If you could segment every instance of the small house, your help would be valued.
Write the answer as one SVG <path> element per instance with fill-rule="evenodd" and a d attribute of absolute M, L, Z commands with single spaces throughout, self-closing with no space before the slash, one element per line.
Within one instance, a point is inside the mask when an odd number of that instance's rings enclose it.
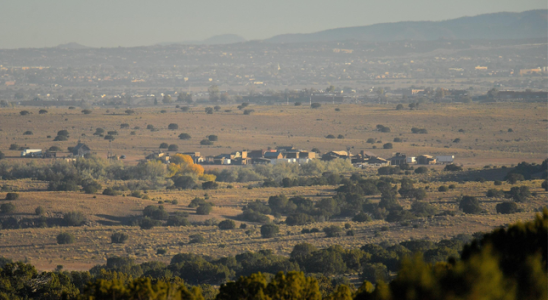
<path fill-rule="evenodd" d="M 282 159 L 283 157 L 283 156 L 282 152 L 265 152 L 264 154 L 264 158 L 269 159 Z"/>
<path fill-rule="evenodd" d="M 336 159 L 351 159 L 352 155 L 351 152 L 347 151 L 331 151 L 323 155 L 322 156 L 322 160 L 327 161 L 333 160 Z"/>
<path fill-rule="evenodd" d="M 91 153 L 91 150 L 86 144 L 79 142 L 78 143 L 72 150 L 72 153 L 74 156 L 83 157 L 86 155 Z"/>
<path fill-rule="evenodd" d="M 254 150 L 250 151 L 247 153 L 247 157 L 254 159 L 263 158 L 266 151 L 262 149 L 258 150 Z"/>
<path fill-rule="evenodd" d="M 396 155 L 389 159 L 390 163 L 390 165 L 400 165 L 407 164 L 407 156 L 404 154 L 400 153 L 396 153 Z"/>

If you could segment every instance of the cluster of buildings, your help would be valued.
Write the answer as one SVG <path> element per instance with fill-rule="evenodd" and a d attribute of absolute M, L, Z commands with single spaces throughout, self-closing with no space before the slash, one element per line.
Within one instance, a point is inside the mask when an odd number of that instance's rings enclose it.
<path fill-rule="evenodd" d="M 294 163 L 303 164 L 315 159 L 320 159 L 324 161 L 330 161 L 336 159 L 341 159 L 350 160 L 352 164 L 359 168 L 374 167 L 379 167 L 391 165 L 414 164 L 428 165 L 453 163 L 454 159 L 453 155 L 440 156 L 422 155 L 416 157 L 407 155 L 400 153 L 396 153 L 393 157 L 386 159 L 379 157 L 374 154 L 362 150 L 357 154 L 353 154 L 349 151 L 330 151 L 320 156 L 316 152 L 297 149 L 291 146 L 284 146 L 275 148 L 277 149 L 242 151 L 237 151 L 230 153 L 213 156 L 202 156 L 200 152 L 183 152 L 182 154 L 190 156 L 196 164 L 213 165 L 240 165 L 263 164 Z M 154 153 L 146 156 L 146 160 L 159 160 L 167 164 L 170 158 L 168 153 Z"/>

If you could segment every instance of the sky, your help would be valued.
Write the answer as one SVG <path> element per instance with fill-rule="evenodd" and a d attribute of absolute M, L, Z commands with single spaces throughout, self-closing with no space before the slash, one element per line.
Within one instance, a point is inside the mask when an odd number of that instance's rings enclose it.
<path fill-rule="evenodd" d="M 266 38 L 285 33 L 308 33 L 334 28 L 403 21 L 436 21 L 503 11 L 514 12 L 548 8 L 548 1 L 544 0 L 385 0 L 378 1 L 358 0 L 200 0 L 189 1 L 185 0 L 95 0 L 91 1 L 75 0 L 0 0 L 0 48 L 52 47 L 65 43 L 74 42 L 93 47 L 121 47 L 144 46 L 167 42 L 180 42 L 190 40 L 202 40 L 218 34 L 237 34 L 249 40 Z"/>

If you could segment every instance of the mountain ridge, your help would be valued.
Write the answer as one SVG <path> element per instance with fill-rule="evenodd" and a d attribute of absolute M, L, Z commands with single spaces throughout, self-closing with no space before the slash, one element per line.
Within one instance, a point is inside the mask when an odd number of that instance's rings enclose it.
<path fill-rule="evenodd" d="M 406 21 L 390 23 L 381 23 L 363 26 L 357 26 L 329 29 L 311 33 L 299 33 L 277 35 L 262 41 L 273 43 L 322 42 L 349 40 L 384 41 L 413 40 L 468 39 L 502 39 L 533 38 L 546 37 L 548 25 L 548 10 L 532 10 L 517 13 L 509 12 L 504 12 L 485 14 L 440 21 Z"/>

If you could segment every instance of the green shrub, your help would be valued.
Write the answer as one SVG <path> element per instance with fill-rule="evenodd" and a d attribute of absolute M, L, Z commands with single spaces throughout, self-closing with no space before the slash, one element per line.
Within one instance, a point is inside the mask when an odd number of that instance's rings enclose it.
<path fill-rule="evenodd" d="M 127 235 L 123 233 L 117 232 L 118 233 L 113 233 L 111 236 L 111 243 L 121 244 L 125 243 L 128 239 L 128 235 Z"/>
<path fill-rule="evenodd" d="M 79 211 L 71 211 L 73 212 L 68 212 L 64 214 L 63 215 L 63 222 L 65 226 L 82 226 L 87 220 L 83 213 Z"/>
<path fill-rule="evenodd" d="M 327 237 L 336 237 L 340 236 L 341 232 L 343 232 L 343 230 L 341 227 L 334 225 L 329 226 L 322 229 L 325 233 Z"/>
<path fill-rule="evenodd" d="M 8 214 L 14 212 L 16 208 L 16 206 L 14 204 L 10 203 L 5 203 L 0 205 L 0 212 L 4 214 Z"/>
<path fill-rule="evenodd" d="M 476 197 L 470 196 L 464 196 L 460 199 L 459 204 L 459 208 L 464 212 L 468 214 L 478 214 L 482 212 L 482 210 L 479 202 Z"/>
<path fill-rule="evenodd" d="M 209 204 L 203 204 L 199 206 L 198 206 L 196 210 L 196 214 L 201 215 L 209 215 L 212 210 L 212 206 Z"/>
<path fill-rule="evenodd" d="M 56 239 L 58 244 L 70 244 L 74 243 L 75 239 L 75 238 L 72 234 L 65 232 L 63 232 L 58 235 L 57 235 Z"/>
<path fill-rule="evenodd" d="M 271 238 L 275 236 L 279 233 L 279 228 L 277 225 L 273 224 L 264 224 L 266 225 L 262 225 L 260 230 L 261 232 L 261 236 L 264 238 Z"/>
<path fill-rule="evenodd" d="M 39 206 L 35 209 L 35 214 L 38 215 L 43 215 L 45 213 L 45 209 L 43 207 Z"/>
<path fill-rule="evenodd" d="M 504 214 L 512 214 L 520 211 L 516 203 L 514 202 L 503 202 L 496 205 L 496 209 L 497 213 Z"/>
<path fill-rule="evenodd" d="M 199 243 L 203 243 L 205 242 L 205 238 L 200 234 L 189 235 L 190 240 L 189 242 L 190 244 Z"/>
<path fill-rule="evenodd" d="M 19 198 L 19 194 L 17 193 L 9 192 L 8 194 L 7 192 L 5 199 L 8 200 L 17 200 Z"/>
<path fill-rule="evenodd" d="M 439 187 L 438 190 L 440 192 L 444 192 L 448 191 L 448 187 L 444 185 L 443 185 Z"/>
<path fill-rule="evenodd" d="M 224 230 L 228 230 L 235 229 L 236 227 L 236 225 L 234 221 L 230 220 L 222 220 L 218 225 L 219 229 Z"/>

